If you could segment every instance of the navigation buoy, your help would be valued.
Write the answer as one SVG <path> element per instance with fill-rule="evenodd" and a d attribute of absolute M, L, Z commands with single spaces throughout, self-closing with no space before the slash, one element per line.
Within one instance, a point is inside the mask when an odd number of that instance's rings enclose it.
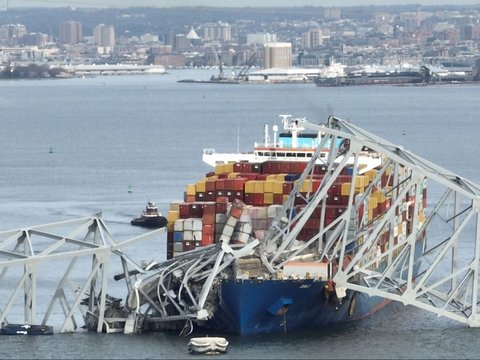
<path fill-rule="evenodd" d="M 49 152 L 51 154 L 54 152 L 52 147 L 50 145 Z"/>
<path fill-rule="evenodd" d="M 130 184 L 128 187 L 128 193 L 132 193 L 133 191 L 132 187 Z"/>

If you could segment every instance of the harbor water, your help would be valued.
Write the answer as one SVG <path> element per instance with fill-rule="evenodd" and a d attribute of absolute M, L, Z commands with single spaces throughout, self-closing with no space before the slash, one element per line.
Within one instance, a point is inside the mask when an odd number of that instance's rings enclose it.
<path fill-rule="evenodd" d="M 149 231 L 129 225 L 130 220 L 139 215 L 148 201 L 155 201 L 165 215 L 172 201 L 182 200 L 186 185 L 197 181 L 212 169 L 201 161 L 203 148 L 211 148 L 221 152 L 249 151 L 255 141 L 262 141 L 264 124 L 279 124 L 279 114 L 291 114 L 321 124 L 331 115 L 347 120 L 476 183 L 480 183 L 480 150 L 479 143 L 480 85 L 317 87 L 313 84 L 206 84 L 176 83 L 182 78 L 210 78 L 214 71 L 175 70 L 163 75 L 140 75 L 50 80 L 0 81 L 0 231 L 22 228 L 92 215 L 100 212 L 115 239 L 124 240 Z M 326 329 L 246 337 L 228 336 L 229 352 L 217 358 L 262 358 L 266 359 L 299 358 L 479 358 L 478 341 L 480 330 L 398 303 L 393 303 L 379 313 L 358 322 Z M 34 337 L 24 336 L 0 336 L 0 359 L 51 358 L 91 359 L 98 358 L 170 359 L 191 357 L 187 351 L 188 337 L 181 337 L 176 333 L 151 333 L 132 335 L 90 333 L 80 329 L 76 333 Z M 126 252 L 136 261 L 163 260 L 166 256 L 166 234 L 159 238 L 127 248 Z M 0 297 L 10 296 L 13 284 L 1 283 Z M 114 297 L 126 297 L 120 286 L 112 287 Z M 45 268 L 46 275 L 56 276 L 55 269 Z"/>

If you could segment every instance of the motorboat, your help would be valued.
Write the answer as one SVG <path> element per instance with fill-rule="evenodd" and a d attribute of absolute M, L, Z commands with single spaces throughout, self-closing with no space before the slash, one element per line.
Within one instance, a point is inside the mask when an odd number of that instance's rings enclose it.
<path fill-rule="evenodd" d="M 191 338 L 188 345 L 188 351 L 193 354 L 219 354 L 226 353 L 227 351 L 228 342 L 225 338 L 221 337 L 210 337 L 199 337 Z"/>
<path fill-rule="evenodd" d="M 53 326 L 43 325 L 17 324 L 3 324 L 0 330 L 0 335 L 53 335 Z"/>

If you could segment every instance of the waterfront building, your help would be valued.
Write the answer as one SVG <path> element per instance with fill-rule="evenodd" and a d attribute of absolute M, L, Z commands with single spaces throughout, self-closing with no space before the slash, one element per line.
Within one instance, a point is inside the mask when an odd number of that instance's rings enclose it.
<path fill-rule="evenodd" d="M 277 42 L 275 43 L 268 43 L 264 45 L 264 68 L 287 68 L 292 66 L 292 47 L 291 43 L 283 42 Z"/>

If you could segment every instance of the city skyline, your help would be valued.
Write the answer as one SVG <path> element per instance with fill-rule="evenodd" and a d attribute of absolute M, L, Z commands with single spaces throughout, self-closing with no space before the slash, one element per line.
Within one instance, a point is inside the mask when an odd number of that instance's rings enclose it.
<path fill-rule="evenodd" d="M 453 5 L 476 5 L 480 4 L 478 1 L 464 0 L 365 0 L 324 0 L 320 5 L 318 1 L 312 0 L 298 0 L 292 5 L 292 0 L 264 0 L 260 2 L 251 0 L 226 0 L 220 4 L 216 1 L 210 0 L 110 0 L 45 0 L 0 0 L 10 8 L 17 7 L 105 7 L 113 8 L 116 7 L 169 7 L 192 6 L 231 7 L 283 7 L 316 6 L 363 6 L 374 5 L 378 6 L 385 5 L 399 5 L 416 4 L 425 6 L 440 5 L 438 6 Z"/>

